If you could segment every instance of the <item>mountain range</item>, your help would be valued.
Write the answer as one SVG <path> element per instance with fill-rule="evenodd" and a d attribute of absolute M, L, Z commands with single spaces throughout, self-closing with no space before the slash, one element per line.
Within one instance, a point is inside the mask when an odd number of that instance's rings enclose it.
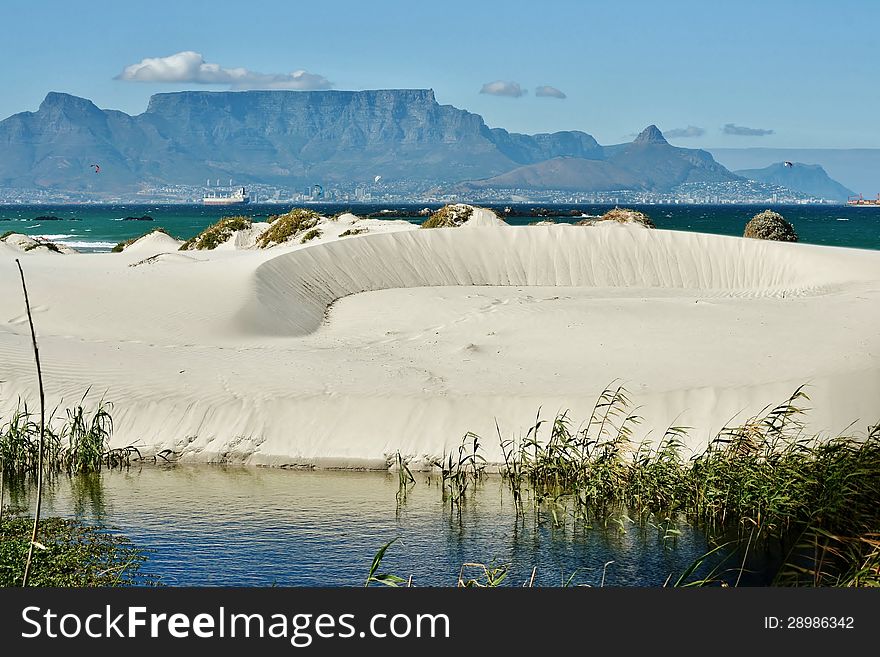
<path fill-rule="evenodd" d="M 742 179 L 716 162 L 710 154 L 703 150 L 679 148 L 670 145 L 656 126 L 650 124 L 630 143 L 602 147 L 591 158 L 557 157 L 518 167 L 503 174 L 463 185 L 464 189 L 509 188 L 553 189 L 586 191 L 637 190 L 660 192 L 667 191 L 682 183 L 735 181 Z"/>
<path fill-rule="evenodd" d="M 779 162 L 760 169 L 753 169 L 737 170 L 735 173 L 745 178 L 773 185 L 781 186 L 799 192 L 827 199 L 842 201 L 853 195 L 853 191 L 829 177 L 825 170 L 820 165 L 813 165 L 796 162 Z"/>
<path fill-rule="evenodd" d="M 880 190 L 880 148 L 854 148 L 848 149 L 826 148 L 712 148 L 711 153 L 718 161 L 731 170 L 747 170 L 763 168 L 786 160 L 794 162 L 810 163 L 820 165 L 828 175 L 848 188 L 867 196 L 874 197 Z"/>
<path fill-rule="evenodd" d="M 527 135 L 488 127 L 480 115 L 437 102 L 431 89 L 430 90 L 300 91 L 178 92 L 153 95 L 145 112 L 134 116 L 118 111 L 100 109 L 88 99 L 51 91 L 35 112 L 21 112 L 0 122 L 0 187 L 86 191 L 97 195 L 133 191 L 149 185 L 200 185 L 207 179 L 233 179 L 240 184 L 265 183 L 287 188 L 372 181 L 378 175 L 388 182 L 449 186 L 470 189 L 521 187 L 540 189 L 668 191 L 680 183 L 733 181 L 742 179 L 714 160 L 707 151 L 672 147 L 655 126 L 646 127 L 631 143 L 603 146 L 586 132 L 572 131 Z M 93 164 L 101 166 L 97 176 Z"/>

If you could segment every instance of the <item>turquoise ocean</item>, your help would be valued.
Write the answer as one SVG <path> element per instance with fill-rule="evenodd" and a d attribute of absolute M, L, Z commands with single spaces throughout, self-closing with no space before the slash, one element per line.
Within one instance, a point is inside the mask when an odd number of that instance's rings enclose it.
<path fill-rule="evenodd" d="M 83 252 L 106 252 L 119 242 L 138 236 L 160 226 L 180 239 L 188 239 L 222 217 L 237 214 L 249 216 L 256 220 L 287 211 L 297 204 L 256 204 L 232 208 L 176 204 L 108 205 L 85 204 L 81 205 L 0 205 L 0 233 L 15 231 L 63 243 Z M 852 207 L 841 205 L 793 205 L 772 207 L 794 225 L 801 242 L 825 245 L 880 250 L 880 208 Z M 658 228 L 728 235 L 741 235 L 747 220 L 766 207 L 757 205 L 632 205 L 650 216 Z M 610 208 L 606 205 L 544 206 L 536 204 L 506 205 L 512 211 L 506 220 L 513 225 L 524 225 L 539 219 L 538 214 L 552 217 L 556 222 L 575 222 L 583 215 L 600 215 Z M 441 204 L 394 205 L 308 204 L 304 205 L 326 215 L 348 210 L 360 216 L 391 210 L 394 217 L 420 223 L 425 218 L 417 213 L 425 207 L 438 208 Z M 504 206 L 488 206 L 501 210 Z"/>

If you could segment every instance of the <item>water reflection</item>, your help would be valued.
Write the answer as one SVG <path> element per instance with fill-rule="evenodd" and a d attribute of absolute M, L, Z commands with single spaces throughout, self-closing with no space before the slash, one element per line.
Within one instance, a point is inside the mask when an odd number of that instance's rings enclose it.
<path fill-rule="evenodd" d="M 671 574 L 676 576 L 709 548 L 705 536 L 686 525 L 677 527 L 682 533 L 670 540 L 664 524 L 642 525 L 626 520 L 605 525 L 590 523 L 560 507 L 555 517 L 547 510 L 517 514 L 513 501 L 500 478 L 489 478 L 461 507 L 461 515 L 443 503 L 437 482 L 419 475 L 402 503 L 397 503 L 398 477 L 374 472 L 295 471 L 224 466 L 146 466 L 70 478 L 57 476 L 46 485 L 44 513 L 77 516 L 116 528 L 151 553 L 147 571 L 160 577 L 167 585 L 281 586 L 362 586 L 377 548 L 396 537 L 383 562 L 381 570 L 409 578 L 420 586 L 454 586 L 463 562 L 511 564 L 510 585 L 523 585 L 536 567 L 535 585 L 558 586 L 575 573 L 575 583 L 600 585 L 604 571 L 606 586 L 661 586 Z M 8 492 L 18 505 L 33 505 L 33 486 L 11 485 Z"/>
<path fill-rule="evenodd" d="M 90 517 L 99 522 L 103 522 L 105 516 L 104 491 L 101 473 L 92 472 L 78 475 L 70 480 L 70 489 L 74 515 L 78 517 Z"/>

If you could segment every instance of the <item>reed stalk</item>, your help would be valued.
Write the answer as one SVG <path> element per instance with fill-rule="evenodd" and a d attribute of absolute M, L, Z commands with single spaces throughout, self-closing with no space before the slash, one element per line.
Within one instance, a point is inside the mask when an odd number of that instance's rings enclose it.
<path fill-rule="evenodd" d="M 5 491 L 4 484 L 4 476 L 5 464 L 1 454 L 0 457 L 0 527 L 2 527 L 3 514 L 4 506 L 4 495 Z"/>
<path fill-rule="evenodd" d="M 32 344 L 36 367 L 39 391 L 40 407 L 40 427 L 38 449 L 37 480 L 37 495 L 34 520 L 21 587 L 27 587 L 39 525 L 41 509 L 43 484 L 44 475 L 43 470 L 43 464 L 45 429 L 45 399 L 38 345 L 31 312 L 25 278 L 20 261 L 16 258 L 16 262 L 20 274 L 28 320 L 32 339 Z"/>

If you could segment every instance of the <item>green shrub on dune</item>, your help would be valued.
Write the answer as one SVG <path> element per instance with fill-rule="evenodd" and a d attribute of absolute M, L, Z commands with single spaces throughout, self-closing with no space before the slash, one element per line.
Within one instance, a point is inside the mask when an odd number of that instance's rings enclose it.
<path fill-rule="evenodd" d="M 627 208 L 620 208 L 616 207 L 604 214 L 600 217 L 583 219 L 575 223 L 575 225 L 584 226 L 592 226 L 604 221 L 613 221 L 626 224 L 636 223 L 650 229 L 657 228 L 649 216 L 642 212 Z"/>
<path fill-rule="evenodd" d="M 0 242 L 5 242 L 10 237 L 14 235 L 19 235 L 31 243 L 19 244 L 19 248 L 26 252 L 32 251 L 40 247 L 44 247 L 48 250 L 57 253 L 62 253 L 62 250 L 53 242 L 47 241 L 40 237 L 35 238 L 20 232 L 10 230 L 3 233 L 0 237 Z"/>
<path fill-rule="evenodd" d="M 266 248 L 276 244 L 280 244 L 285 242 L 301 233 L 314 229 L 321 218 L 319 214 L 311 210 L 300 208 L 295 208 L 284 214 L 275 216 L 269 218 L 270 226 L 266 231 L 261 234 L 257 240 L 257 245 L 261 248 Z"/>
<path fill-rule="evenodd" d="M 743 236 L 749 238 L 789 242 L 798 242 L 798 237 L 792 224 L 785 220 L 781 214 L 768 209 L 755 215 L 746 225 Z"/>
<path fill-rule="evenodd" d="M 443 207 L 434 212 L 420 227 L 425 229 L 447 227 L 458 227 L 465 223 L 471 216 L 473 212 L 473 207 L 465 204 L 451 204 Z"/>
<path fill-rule="evenodd" d="M 321 234 L 321 230 L 316 228 L 311 230 L 310 230 L 304 234 L 300 241 L 301 243 L 305 243 L 320 236 Z"/>
<path fill-rule="evenodd" d="M 61 249 L 55 243 L 46 241 L 47 242 L 38 242 L 24 247 L 24 251 L 27 252 L 34 250 L 40 247 L 45 247 L 49 251 L 57 253 L 62 253 Z"/>
<path fill-rule="evenodd" d="M 181 251 L 186 250 L 211 250 L 216 248 L 227 240 L 237 231 L 249 229 L 252 225 L 252 221 L 249 217 L 241 216 L 232 216 L 223 218 L 183 244 L 180 248 Z"/>

